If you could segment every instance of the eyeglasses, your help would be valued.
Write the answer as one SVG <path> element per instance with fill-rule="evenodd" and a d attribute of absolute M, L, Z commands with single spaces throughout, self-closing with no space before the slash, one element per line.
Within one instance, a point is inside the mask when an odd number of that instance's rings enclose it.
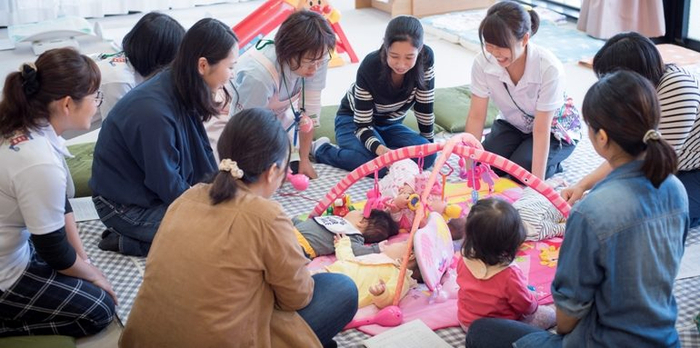
<path fill-rule="evenodd" d="M 95 96 L 94 101 L 97 107 L 100 107 L 104 100 L 104 96 L 103 92 L 98 90 L 97 93 L 96 98 Z"/>
<path fill-rule="evenodd" d="M 326 57 L 324 58 L 310 61 L 306 61 L 306 62 L 302 61 L 300 65 L 303 68 L 309 69 L 310 68 L 316 68 L 316 69 L 320 68 L 325 65 L 330 61 L 330 57 Z"/>

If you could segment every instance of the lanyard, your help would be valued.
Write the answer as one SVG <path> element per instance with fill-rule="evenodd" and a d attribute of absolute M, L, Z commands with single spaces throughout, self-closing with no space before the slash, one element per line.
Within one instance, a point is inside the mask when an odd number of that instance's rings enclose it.
<path fill-rule="evenodd" d="M 305 114 L 305 78 L 302 77 L 301 100 L 301 106 L 299 110 L 295 109 L 292 102 L 292 96 L 289 91 L 284 73 L 282 73 L 282 81 L 289 98 L 290 107 L 292 111 L 294 116 L 294 120 L 293 124 L 289 126 L 286 130 L 288 133 L 294 126 L 294 132 L 293 145 L 297 147 L 297 141 L 300 125 L 301 117 L 304 112 Z"/>
<path fill-rule="evenodd" d="M 504 81 L 503 84 L 507 92 L 513 103 L 519 111 L 521 111 L 524 115 L 529 117 L 534 118 L 534 116 L 529 114 L 522 109 L 516 102 L 512 96 L 506 83 Z"/>

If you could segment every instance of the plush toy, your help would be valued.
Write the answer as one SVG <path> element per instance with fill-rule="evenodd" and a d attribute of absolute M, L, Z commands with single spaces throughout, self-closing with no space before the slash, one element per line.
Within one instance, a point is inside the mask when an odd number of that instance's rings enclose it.
<path fill-rule="evenodd" d="M 348 194 L 344 194 L 342 197 L 335 200 L 332 209 L 332 215 L 340 216 L 343 217 L 349 213 L 351 209 L 350 208 L 350 204 L 351 202 L 350 197 Z"/>

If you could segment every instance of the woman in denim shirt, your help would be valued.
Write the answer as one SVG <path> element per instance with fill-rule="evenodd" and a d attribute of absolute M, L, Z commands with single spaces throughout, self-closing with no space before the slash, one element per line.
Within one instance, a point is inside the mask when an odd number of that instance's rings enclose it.
<path fill-rule="evenodd" d="M 557 335 L 518 322 L 492 318 L 477 320 L 472 324 L 466 340 L 467 347 L 679 347 L 679 340 L 675 325 L 678 310 L 672 290 L 683 252 L 685 236 L 688 230 L 688 198 L 682 184 L 672 173 L 676 170 L 677 160 L 674 150 L 661 136 L 657 129 L 660 117 L 660 107 L 654 88 L 646 79 L 634 72 L 620 71 L 601 78 L 587 93 L 583 103 L 583 116 L 588 126 L 589 137 L 595 149 L 614 170 L 595 186 L 585 198 L 572 209 L 568 220 L 552 291 L 557 309 Z"/>

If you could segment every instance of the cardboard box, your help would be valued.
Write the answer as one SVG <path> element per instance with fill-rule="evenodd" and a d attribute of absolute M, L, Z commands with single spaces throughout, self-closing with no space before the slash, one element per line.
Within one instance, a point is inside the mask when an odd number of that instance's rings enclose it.
<path fill-rule="evenodd" d="M 372 7 L 390 13 L 392 17 L 399 15 L 412 15 L 418 17 L 422 17 L 436 14 L 482 8 L 486 8 L 492 5 L 497 0 L 355 0 L 355 8 Z"/>

